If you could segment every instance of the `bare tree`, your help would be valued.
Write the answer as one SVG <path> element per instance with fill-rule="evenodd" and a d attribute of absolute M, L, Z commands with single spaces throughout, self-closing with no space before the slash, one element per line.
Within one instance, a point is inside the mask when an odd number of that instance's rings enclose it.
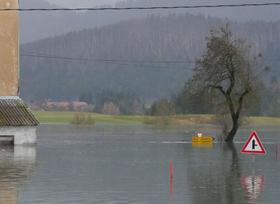
<path fill-rule="evenodd" d="M 239 126 L 240 117 L 244 102 L 249 95 L 255 92 L 256 82 L 257 79 L 253 73 L 253 67 L 255 72 L 257 58 L 251 62 L 252 57 L 249 51 L 249 46 L 246 45 L 246 42 L 239 39 L 234 39 L 228 25 L 226 25 L 218 30 L 212 31 L 210 35 L 207 39 L 207 48 L 205 54 L 196 62 L 196 66 L 194 70 L 194 74 L 192 81 L 196 90 L 207 89 L 213 96 L 216 101 L 216 104 L 222 104 L 218 108 L 223 109 L 225 106 L 227 112 L 230 116 L 231 120 L 231 126 L 226 129 L 225 141 L 232 142 Z"/>

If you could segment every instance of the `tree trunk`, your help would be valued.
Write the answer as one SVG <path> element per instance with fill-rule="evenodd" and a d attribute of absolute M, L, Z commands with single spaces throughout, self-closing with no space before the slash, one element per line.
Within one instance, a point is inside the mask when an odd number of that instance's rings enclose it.
<path fill-rule="evenodd" d="M 232 128 L 230 132 L 228 134 L 225 140 L 227 142 L 232 142 L 237 131 L 239 126 L 238 119 L 240 118 L 237 116 L 232 116 Z"/>
<path fill-rule="evenodd" d="M 243 100 L 246 94 L 247 95 L 249 92 L 249 90 L 245 90 L 241 95 L 238 101 L 238 105 L 237 110 L 238 111 L 234 112 L 233 104 L 230 96 L 228 96 L 229 108 L 231 113 L 232 121 L 232 128 L 230 132 L 228 134 L 225 140 L 227 142 L 233 142 L 234 137 L 239 127 L 239 118 L 243 103 Z"/>

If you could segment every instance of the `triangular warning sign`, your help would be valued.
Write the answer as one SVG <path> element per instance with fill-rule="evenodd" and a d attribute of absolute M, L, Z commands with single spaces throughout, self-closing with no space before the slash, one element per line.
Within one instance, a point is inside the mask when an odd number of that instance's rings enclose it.
<path fill-rule="evenodd" d="M 243 153 L 249 153 L 262 154 L 266 154 L 266 151 L 255 131 L 253 131 L 250 136 L 248 140 L 246 142 L 241 151 Z"/>

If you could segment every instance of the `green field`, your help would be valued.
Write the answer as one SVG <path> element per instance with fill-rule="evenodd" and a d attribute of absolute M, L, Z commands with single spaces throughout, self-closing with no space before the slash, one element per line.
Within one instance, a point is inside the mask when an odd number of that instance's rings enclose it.
<path fill-rule="evenodd" d="M 41 123 L 63 123 L 65 124 L 70 123 L 74 116 L 78 112 L 58 112 L 40 111 L 36 111 L 32 112 L 34 113 L 36 117 L 40 122 Z M 92 117 L 97 121 L 95 122 L 114 123 L 142 123 L 145 117 L 141 116 L 117 116 L 105 115 L 93 113 L 85 113 L 88 115 Z"/>
<path fill-rule="evenodd" d="M 179 125 L 190 124 L 215 124 L 215 117 L 212 115 L 189 115 L 173 116 L 163 117 L 141 116 L 119 116 L 105 115 L 93 113 L 84 113 L 94 118 L 96 122 L 109 123 L 137 124 L 160 124 L 162 123 Z M 34 111 L 36 118 L 42 123 L 67 124 L 71 123 L 74 116 L 78 112 L 58 112 L 38 111 Z M 280 118 L 270 117 L 250 117 L 246 119 L 250 124 L 255 125 L 280 125 Z"/>

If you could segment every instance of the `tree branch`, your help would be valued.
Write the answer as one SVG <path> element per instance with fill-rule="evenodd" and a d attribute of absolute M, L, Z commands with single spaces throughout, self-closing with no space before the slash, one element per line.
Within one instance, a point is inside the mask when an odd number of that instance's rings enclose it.
<path fill-rule="evenodd" d="M 209 85 L 208 87 L 210 88 L 217 89 L 224 95 L 226 95 L 226 93 L 223 89 L 222 86 Z"/>
<path fill-rule="evenodd" d="M 235 67 L 233 62 L 232 55 L 229 56 L 230 65 L 226 65 L 228 66 L 228 70 L 230 75 L 229 80 L 230 78 L 230 85 L 226 92 L 226 93 L 230 95 L 235 84 Z"/>
<path fill-rule="evenodd" d="M 230 94 L 229 94 L 225 91 L 224 90 L 222 87 L 222 86 L 209 85 L 210 88 L 212 88 L 220 90 L 220 91 L 225 97 L 227 102 L 228 108 L 229 106 L 230 113 L 232 117 L 236 117 L 236 115 L 234 107 Z"/>

